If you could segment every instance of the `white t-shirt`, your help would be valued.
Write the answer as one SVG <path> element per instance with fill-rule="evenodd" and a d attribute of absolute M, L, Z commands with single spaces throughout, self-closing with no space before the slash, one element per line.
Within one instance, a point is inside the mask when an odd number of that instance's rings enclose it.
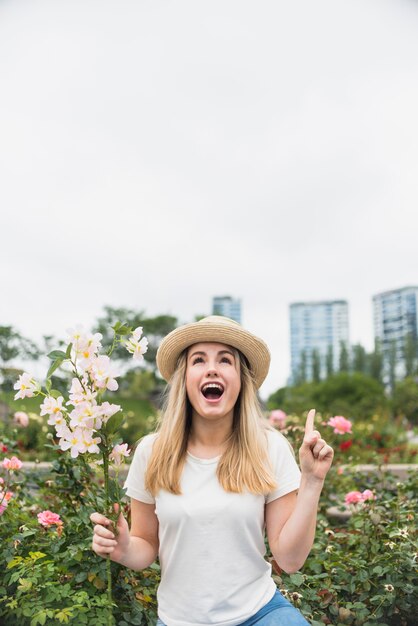
<path fill-rule="evenodd" d="M 270 456 L 279 488 L 265 496 L 246 492 L 239 494 L 225 492 L 217 480 L 216 471 L 219 458 L 199 459 L 188 453 L 181 480 L 181 495 L 175 495 L 161 489 L 155 499 L 144 487 L 144 475 L 156 434 L 145 436 L 136 449 L 125 484 L 128 496 L 146 503 L 155 503 L 159 526 L 161 581 L 157 594 L 159 618 L 168 626 L 236 626 L 253 615 L 273 597 L 276 587 L 271 575 L 271 567 L 264 558 L 265 552 L 264 534 L 265 526 L 265 504 L 299 488 L 300 472 L 287 440 L 278 432 L 267 431 Z"/>

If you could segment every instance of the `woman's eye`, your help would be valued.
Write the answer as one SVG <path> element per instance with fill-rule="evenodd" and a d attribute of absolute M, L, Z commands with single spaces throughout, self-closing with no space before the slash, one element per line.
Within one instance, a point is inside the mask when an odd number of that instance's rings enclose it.
<path fill-rule="evenodd" d="M 192 362 L 193 365 L 200 362 L 203 362 L 203 358 L 199 356 L 200 357 L 195 357 Z"/>
<path fill-rule="evenodd" d="M 225 362 L 229 364 L 231 364 L 232 363 L 230 358 L 228 357 L 224 357 L 226 356 L 222 357 L 221 362 Z"/>

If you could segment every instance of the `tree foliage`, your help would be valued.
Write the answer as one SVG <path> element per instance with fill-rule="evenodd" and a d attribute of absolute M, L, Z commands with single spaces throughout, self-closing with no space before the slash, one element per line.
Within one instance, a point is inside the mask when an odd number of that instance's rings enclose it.
<path fill-rule="evenodd" d="M 268 409 L 280 408 L 289 413 L 303 413 L 307 408 L 314 407 L 325 416 L 341 414 L 349 418 L 370 418 L 375 412 L 387 409 L 388 403 L 385 395 L 383 386 L 369 376 L 359 372 L 353 373 L 341 372 L 317 383 L 313 382 L 279 389 L 268 398 Z"/>
<path fill-rule="evenodd" d="M 0 359 L 3 366 L 13 359 L 20 357 L 27 359 L 37 359 L 39 356 L 39 349 L 33 341 L 20 334 L 16 329 L 11 326 L 0 326 Z"/>
<path fill-rule="evenodd" d="M 405 380 L 397 382 L 394 389 L 392 400 L 393 409 L 396 415 L 400 415 L 405 417 L 414 424 L 418 424 L 418 380 L 408 376 Z"/>
<path fill-rule="evenodd" d="M 144 356 L 147 363 L 150 368 L 156 370 L 155 359 L 158 347 L 163 337 L 174 329 L 178 325 L 178 321 L 176 317 L 169 315 L 160 315 L 153 317 L 146 316 L 145 312 L 126 308 L 116 308 L 109 306 L 105 306 L 103 315 L 97 319 L 94 331 L 99 332 L 103 335 L 103 345 L 111 345 L 113 340 L 113 335 L 109 329 L 119 320 L 133 328 L 141 326 L 149 342 L 148 350 Z M 131 357 L 123 346 L 117 345 L 113 353 L 114 358 L 128 362 Z"/>

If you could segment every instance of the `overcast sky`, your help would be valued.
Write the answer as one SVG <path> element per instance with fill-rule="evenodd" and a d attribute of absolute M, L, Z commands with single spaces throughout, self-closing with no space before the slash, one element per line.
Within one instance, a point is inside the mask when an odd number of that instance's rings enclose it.
<path fill-rule="evenodd" d="M 212 296 L 228 294 L 242 299 L 244 325 L 267 340 L 272 353 L 272 369 L 261 391 L 264 396 L 286 383 L 289 370 L 289 304 L 294 301 L 343 298 L 349 301 L 350 340 L 373 347 L 372 296 L 381 291 L 418 283 L 418 2 L 411 0 L 221 0 L 147 0 L 0 0 L 0 204 L 1 208 L 0 325 L 10 324 L 37 341 L 44 333 L 65 337 L 65 329 L 79 321 L 89 328 L 106 304 L 144 310 L 150 315 L 170 312 L 186 323 L 197 314 L 210 313 Z"/>

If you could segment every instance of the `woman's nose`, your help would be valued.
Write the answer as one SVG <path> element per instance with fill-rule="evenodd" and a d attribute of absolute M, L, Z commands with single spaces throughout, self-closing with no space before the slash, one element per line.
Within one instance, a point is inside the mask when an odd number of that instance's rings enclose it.
<path fill-rule="evenodd" d="M 208 363 L 207 370 L 207 375 L 210 376 L 217 376 L 218 374 L 217 367 L 215 363 Z"/>

